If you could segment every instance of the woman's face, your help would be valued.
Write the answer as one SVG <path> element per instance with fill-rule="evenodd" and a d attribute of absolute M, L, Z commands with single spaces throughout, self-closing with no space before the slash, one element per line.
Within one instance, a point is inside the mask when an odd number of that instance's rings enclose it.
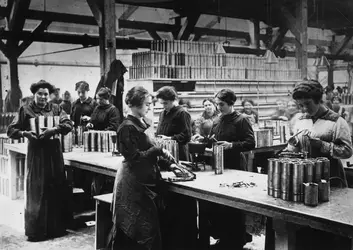
<path fill-rule="evenodd" d="M 243 108 L 244 106 L 244 111 L 247 113 L 251 113 L 252 109 L 253 109 L 253 105 L 249 102 L 245 102 Z"/>
<path fill-rule="evenodd" d="M 39 106 L 43 106 L 43 107 L 47 104 L 50 94 L 49 95 L 49 90 L 46 88 L 39 88 L 35 94 L 34 95 L 34 99 L 35 103 Z"/>
<path fill-rule="evenodd" d="M 289 101 L 288 103 L 288 107 L 287 105 L 289 113 L 293 114 L 293 113 L 297 112 L 297 106 L 295 102 L 293 101 Z"/>
<path fill-rule="evenodd" d="M 215 107 L 213 103 L 209 101 L 205 101 L 203 105 L 205 110 L 205 112 L 206 112 L 211 115 L 213 115 L 215 111 Z"/>
<path fill-rule="evenodd" d="M 316 104 L 313 99 L 309 98 L 304 98 L 302 99 L 298 99 L 297 102 L 298 105 L 300 110 L 304 113 L 306 113 L 310 116 L 315 116 L 319 109 L 320 105 L 320 103 Z"/>
<path fill-rule="evenodd" d="M 215 101 L 219 111 L 223 114 L 221 115 L 227 114 L 232 112 L 232 106 L 227 104 L 227 103 L 219 99 L 220 98 L 215 98 Z"/>
<path fill-rule="evenodd" d="M 159 103 L 163 106 L 164 110 L 169 111 L 174 107 L 174 101 L 168 100 L 158 99 Z"/>
<path fill-rule="evenodd" d="M 108 104 L 110 102 L 108 100 L 104 98 L 97 95 L 96 96 L 97 104 L 100 105 Z"/>
<path fill-rule="evenodd" d="M 140 117 L 145 117 L 151 109 L 152 102 L 152 98 L 153 97 L 149 96 L 147 97 L 146 97 L 142 105 L 143 106 L 137 107 L 131 107 L 131 110 L 134 115 L 136 115 Z"/>
<path fill-rule="evenodd" d="M 87 92 L 89 91 L 83 91 L 85 90 L 81 91 L 80 90 L 78 91 L 77 92 L 80 99 L 81 100 L 85 100 L 87 97 Z"/>

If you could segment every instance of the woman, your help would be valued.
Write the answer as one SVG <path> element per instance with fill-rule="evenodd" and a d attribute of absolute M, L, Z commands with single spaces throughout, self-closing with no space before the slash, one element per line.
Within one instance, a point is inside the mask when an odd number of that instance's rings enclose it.
<path fill-rule="evenodd" d="M 204 111 L 200 117 L 195 121 L 196 128 L 195 129 L 195 133 L 192 139 L 196 140 L 211 136 L 210 135 L 211 129 L 215 120 L 218 119 L 219 112 L 216 107 L 215 103 L 213 99 L 209 98 L 210 99 L 204 99 L 203 101 Z"/>
<path fill-rule="evenodd" d="M 280 99 L 276 101 L 277 106 L 277 110 L 271 115 L 271 119 L 274 120 L 279 120 L 288 121 L 287 112 L 287 102 L 285 100 L 281 99 Z"/>
<path fill-rule="evenodd" d="M 242 104 L 243 110 L 240 112 L 248 118 L 252 126 L 253 125 L 258 124 L 258 116 L 257 112 L 253 110 L 253 108 L 255 105 L 253 101 L 249 99 L 246 99 L 242 101 Z"/>
<path fill-rule="evenodd" d="M 291 138 L 289 142 L 293 147 L 289 146 L 288 150 L 303 150 L 305 141 L 310 143 L 311 157 L 328 157 L 331 163 L 330 168 L 330 177 L 331 175 L 330 185 L 347 187 L 347 183 L 344 170 L 340 159 L 345 159 L 352 156 L 352 145 L 350 133 L 348 125 L 346 121 L 336 113 L 329 109 L 324 103 L 322 99 L 324 90 L 319 82 L 312 80 L 305 80 L 295 87 L 292 95 L 302 110 L 304 114 L 298 121 L 296 125 L 296 132 L 304 131 L 296 136 Z M 330 233 L 326 233 L 309 228 L 305 228 L 299 232 L 298 236 L 305 245 L 297 249 L 306 249 L 311 245 L 316 247 L 311 249 L 345 249 L 350 240 L 342 237 L 336 236 Z"/>
<path fill-rule="evenodd" d="M 255 148 L 255 143 L 253 130 L 249 121 L 245 116 L 234 110 L 233 106 L 237 98 L 234 92 L 228 89 L 223 89 L 216 94 L 215 101 L 221 114 L 220 119 L 215 122 L 211 130 L 211 133 L 217 144 L 223 146 L 224 150 L 224 168 L 229 169 L 246 170 L 246 165 L 242 157 L 241 152 L 250 150 Z M 243 247 L 248 240 L 245 228 L 245 224 L 244 217 L 241 211 L 227 207 L 218 205 L 210 204 L 209 207 L 209 217 L 213 230 L 214 236 L 220 239 L 216 249 L 243 249 Z"/>
<path fill-rule="evenodd" d="M 182 106 L 178 106 L 177 100 L 178 98 L 177 94 L 173 87 L 166 86 L 161 88 L 157 92 L 156 97 L 163 106 L 164 110 L 160 114 L 159 118 L 159 122 L 156 134 L 163 139 L 169 139 L 176 140 L 179 145 L 179 160 L 188 160 L 187 148 L 186 145 L 190 141 L 191 137 L 191 116 Z"/>
<path fill-rule="evenodd" d="M 71 113 L 72 106 L 71 99 L 71 95 L 69 91 L 65 91 L 64 94 L 64 98 L 60 104 L 60 105 L 66 113 L 70 115 Z"/>
<path fill-rule="evenodd" d="M 300 117 L 303 115 L 301 114 L 303 113 L 299 112 L 297 103 L 293 100 L 290 100 L 288 103 L 288 109 L 287 113 L 288 121 L 289 121 L 288 123 L 289 127 L 290 135 L 293 135 L 294 133 L 294 129 L 295 125 Z"/>
<path fill-rule="evenodd" d="M 336 96 L 332 98 L 332 110 L 337 113 L 344 119 L 347 121 L 348 116 L 348 112 L 346 110 L 342 105 L 342 99 L 338 96 Z"/>
<path fill-rule="evenodd" d="M 86 126 L 87 123 L 94 109 L 97 105 L 97 103 L 90 97 L 88 97 L 89 88 L 89 84 L 88 83 L 84 81 L 76 82 L 75 89 L 77 92 L 79 97 L 72 105 L 72 109 L 70 117 L 73 122 L 75 127 L 82 125 Z"/>
<path fill-rule="evenodd" d="M 119 110 L 112 104 L 110 104 L 109 99 L 111 96 L 111 90 L 103 86 L 97 93 L 96 97 L 98 105 L 94 110 L 89 121 L 87 125 L 88 128 L 96 130 L 102 130 L 117 131 L 120 124 L 120 119 Z"/>
<path fill-rule="evenodd" d="M 151 126 L 146 123 L 145 118 L 152 104 L 152 97 L 145 88 L 138 86 L 128 91 L 125 101 L 131 111 L 118 129 L 118 144 L 119 150 L 125 158 L 122 166 L 118 169 L 115 180 L 112 209 L 113 215 L 113 249 L 125 249 L 129 250 L 142 249 L 150 249 L 157 250 L 162 249 L 161 232 L 159 223 L 158 190 L 158 182 L 160 179 L 160 174 L 157 165 L 158 156 L 163 156 L 170 160 L 171 154 L 165 150 L 153 145 L 150 139 L 144 132 Z M 159 161 L 162 167 L 167 167 L 172 164 L 166 159 Z"/>
<path fill-rule="evenodd" d="M 72 129 L 72 123 L 69 118 L 59 105 L 48 103 L 49 96 L 54 91 L 54 87 L 48 82 L 42 80 L 37 83 L 31 85 L 30 89 L 34 96 L 34 100 L 27 105 L 22 106 L 19 111 L 19 115 L 8 128 L 7 134 L 10 138 L 17 139 L 25 136 L 28 140 L 27 163 L 25 205 L 25 233 L 29 241 L 41 241 L 48 238 L 57 237 L 65 234 L 65 230 L 69 219 L 68 206 L 68 202 L 69 192 L 64 170 L 63 156 L 59 139 L 51 139 L 55 134 L 68 134 Z M 39 135 L 31 131 L 30 120 L 39 116 L 60 116 L 60 123 L 55 127 L 46 129 Z"/>

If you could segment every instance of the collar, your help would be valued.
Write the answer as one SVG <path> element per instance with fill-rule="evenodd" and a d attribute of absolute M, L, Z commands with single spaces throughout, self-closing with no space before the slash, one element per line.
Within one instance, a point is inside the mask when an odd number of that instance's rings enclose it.
<path fill-rule="evenodd" d="M 52 110 L 52 105 L 51 103 L 47 103 L 45 106 L 45 107 L 42 108 L 36 105 L 35 101 L 32 101 L 29 105 L 33 110 L 36 113 L 38 113 L 44 110 L 44 111 L 49 112 Z"/>
<path fill-rule="evenodd" d="M 130 114 L 129 114 L 126 119 L 130 120 L 131 121 L 137 125 L 139 127 L 144 130 L 148 129 L 150 126 L 150 125 L 146 120 L 144 117 L 143 120 L 145 122 L 141 122 L 141 120 L 140 120 L 136 117 Z"/>
<path fill-rule="evenodd" d="M 81 103 L 81 104 L 85 103 L 86 104 L 90 104 L 92 100 L 92 99 L 93 98 L 90 97 L 86 98 L 82 103 L 81 100 L 78 98 L 76 102 L 77 103 Z"/>

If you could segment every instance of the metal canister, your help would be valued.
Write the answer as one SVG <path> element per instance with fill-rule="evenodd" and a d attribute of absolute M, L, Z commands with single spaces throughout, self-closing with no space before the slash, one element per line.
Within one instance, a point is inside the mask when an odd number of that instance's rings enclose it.
<path fill-rule="evenodd" d="M 89 132 L 85 132 L 84 131 L 83 136 L 84 152 L 88 152 L 91 151 L 90 148 L 90 134 Z"/>
<path fill-rule="evenodd" d="M 257 129 L 259 130 L 254 130 L 254 135 L 255 139 L 256 147 L 261 147 L 272 146 L 273 144 L 273 133 L 272 129 Z"/>
<path fill-rule="evenodd" d="M 278 198 L 280 198 L 281 194 L 281 166 L 280 161 L 274 161 L 273 168 L 273 197 Z"/>
<path fill-rule="evenodd" d="M 31 118 L 29 119 L 30 123 L 30 128 L 32 133 L 33 132 L 37 134 L 36 125 L 36 119 L 35 118 Z"/>
<path fill-rule="evenodd" d="M 215 172 L 215 174 L 223 174 L 224 168 L 224 150 L 223 146 L 217 145 L 213 145 L 213 165 Z"/>
<path fill-rule="evenodd" d="M 102 131 L 97 131 L 97 152 L 102 152 Z"/>
<path fill-rule="evenodd" d="M 91 141 L 91 151 L 93 152 L 97 152 L 97 132 L 95 131 L 90 131 L 91 135 L 90 137 Z"/>
<path fill-rule="evenodd" d="M 315 167 L 314 182 L 316 183 L 320 183 L 323 171 L 323 165 L 324 165 L 322 160 L 318 159 L 316 159 L 315 163 Z"/>
<path fill-rule="evenodd" d="M 273 183 L 273 179 L 274 165 L 276 161 L 278 161 L 279 160 L 275 158 L 272 158 L 268 159 L 268 168 L 267 172 L 268 176 L 268 184 L 267 182 L 268 195 L 269 195 L 273 196 L 274 192 Z"/>
<path fill-rule="evenodd" d="M 309 160 L 305 161 L 303 161 L 304 167 L 304 182 L 306 183 L 313 182 L 314 170 L 314 162 L 313 162 Z"/>
<path fill-rule="evenodd" d="M 49 130 L 50 129 L 54 127 L 54 123 L 53 116 L 47 116 L 46 119 L 46 126 Z M 53 137 L 50 137 L 50 139 L 53 139 Z"/>
<path fill-rule="evenodd" d="M 304 164 L 301 162 L 294 162 L 293 165 L 293 173 L 292 177 L 293 183 L 292 187 L 293 193 L 293 201 L 298 202 L 303 201 L 304 192 L 303 188 L 304 178 Z"/>
<path fill-rule="evenodd" d="M 328 158 L 324 157 L 319 157 L 321 158 L 316 158 L 321 161 L 323 165 L 322 168 L 321 178 L 327 181 L 328 182 L 329 182 L 330 176 L 330 160 Z"/>
<path fill-rule="evenodd" d="M 78 126 L 76 129 L 76 133 L 77 139 L 76 138 L 77 144 L 77 146 L 80 147 L 83 145 L 83 128 L 82 126 Z"/>
<path fill-rule="evenodd" d="M 321 202 L 325 202 L 329 201 L 330 186 L 329 182 L 323 179 L 322 179 L 319 184 L 319 201 Z"/>
<path fill-rule="evenodd" d="M 54 126 L 57 127 L 60 123 L 60 116 L 54 116 Z M 61 135 L 60 137 L 57 133 L 55 136 L 54 134 L 54 138 L 58 138 L 61 139 Z"/>
<path fill-rule="evenodd" d="M 280 162 L 281 168 L 281 180 L 280 178 L 281 186 L 281 199 L 286 200 L 290 200 L 291 188 L 291 170 L 293 163 L 288 161 L 282 161 Z"/>
<path fill-rule="evenodd" d="M 62 148 L 63 152 L 72 152 L 72 134 L 71 132 L 66 135 L 63 135 L 62 142 Z"/>
<path fill-rule="evenodd" d="M 102 152 L 107 153 L 105 152 L 109 152 L 109 136 L 110 138 L 109 134 L 111 133 L 107 132 L 104 132 L 103 137 L 103 145 Z"/>
<path fill-rule="evenodd" d="M 317 206 L 318 204 L 318 184 L 316 183 L 304 183 L 304 204 L 310 206 Z"/>
<path fill-rule="evenodd" d="M 41 129 L 45 128 L 45 117 L 43 116 L 39 116 L 37 117 L 38 121 L 38 135 L 42 134 L 43 132 L 43 130 Z"/>

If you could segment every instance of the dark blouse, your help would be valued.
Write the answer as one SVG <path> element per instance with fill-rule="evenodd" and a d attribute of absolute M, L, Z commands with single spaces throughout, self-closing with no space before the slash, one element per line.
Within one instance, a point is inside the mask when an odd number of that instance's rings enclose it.
<path fill-rule="evenodd" d="M 63 100 L 60 104 L 60 105 L 67 114 L 71 114 L 72 104 L 71 102 L 67 100 Z"/>
<path fill-rule="evenodd" d="M 220 119 L 216 120 L 213 125 L 211 135 L 215 134 L 215 138 L 219 141 L 223 141 L 232 142 L 233 146 L 232 149 L 226 150 L 224 153 L 224 167 L 227 168 L 234 169 L 245 170 L 245 166 L 241 165 L 241 157 L 240 153 L 255 148 L 255 143 L 253 130 L 251 125 L 248 119 L 243 115 L 236 111 L 233 112 L 233 113 L 221 116 Z"/>
<path fill-rule="evenodd" d="M 32 102 L 27 105 L 20 107 L 19 114 L 18 116 L 8 128 L 7 134 L 10 138 L 17 139 L 21 137 L 20 131 L 31 131 L 30 122 L 30 118 L 34 118 L 40 116 L 60 116 L 60 123 L 57 127 L 59 133 L 64 134 L 69 133 L 72 129 L 72 123 L 67 115 L 60 106 L 55 104 L 49 103 L 43 108 L 38 107 L 35 103 L 36 102 Z"/>
<path fill-rule="evenodd" d="M 186 144 L 190 141 L 191 137 L 191 117 L 189 113 L 185 111 L 183 107 L 179 106 L 175 106 L 169 112 L 165 111 L 160 113 L 159 121 L 156 134 L 161 135 L 170 136 L 172 139 L 177 141 L 179 145 L 179 160 L 186 160 L 188 159 L 187 155 Z"/>
<path fill-rule="evenodd" d="M 96 130 L 106 130 L 117 131 L 118 128 L 120 124 L 120 118 L 118 109 L 113 105 L 111 104 L 107 104 L 105 105 L 98 105 L 94 110 L 91 116 L 91 120 L 90 121 L 93 125 L 93 129 Z"/>
<path fill-rule="evenodd" d="M 74 126 L 76 127 L 80 125 L 81 123 L 81 116 L 85 116 L 85 115 L 90 117 L 94 109 L 97 105 L 97 103 L 90 97 L 89 96 L 86 100 L 81 103 L 80 99 L 77 99 L 72 105 L 72 111 L 70 116 L 72 121 L 74 121 Z"/>

